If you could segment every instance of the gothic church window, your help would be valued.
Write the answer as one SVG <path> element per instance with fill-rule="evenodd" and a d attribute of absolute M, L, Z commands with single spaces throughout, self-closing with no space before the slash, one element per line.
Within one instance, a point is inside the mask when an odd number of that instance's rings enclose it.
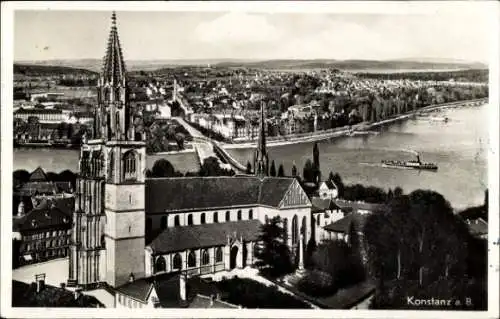
<path fill-rule="evenodd" d="M 222 262 L 223 260 L 223 252 L 221 247 L 217 247 L 216 250 L 216 262 Z"/>
<path fill-rule="evenodd" d="M 157 258 L 156 263 L 156 272 L 161 272 L 166 270 L 166 264 L 165 260 L 163 256 L 161 256 Z"/>
<path fill-rule="evenodd" d="M 251 208 L 249 211 L 249 219 L 253 219 L 253 211 Z"/>
<path fill-rule="evenodd" d="M 190 214 L 188 216 L 188 225 L 193 225 L 193 216 L 194 215 Z"/>
<path fill-rule="evenodd" d="M 205 213 L 202 213 L 201 216 L 201 224 L 205 224 L 206 222 L 206 217 Z"/>
<path fill-rule="evenodd" d="M 120 124 L 120 116 L 119 112 L 116 112 L 115 117 L 116 132 L 114 133 L 118 134 L 121 133 Z"/>
<path fill-rule="evenodd" d="M 195 253 L 192 251 L 191 250 L 188 254 L 188 267 L 195 267 L 196 265 L 196 260 Z"/>
<path fill-rule="evenodd" d="M 202 252 L 202 265 L 206 265 L 209 264 L 209 255 L 208 250 L 204 249 Z"/>
<path fill-rule="evenodd" d="M 124 177 L 126 180 L 135 179 L 136 177 L 136 157 L 134 151 L 130 151 L 124 154 Z"/>
<path fill-rule="evenodd" d="M 112 180 L 114 175 L 114 153 L 111 151 L 109 154 L 109 161 L 108 176 L 110 180 Z"/>
<path fill-rule="evenodd" d="M 218 212 L 214 212 L 213 215 L 213 221 L 214 223 L 218 223 Z"/>
<path fill-rule="evenodd" d="M 182 267 L 182 259 L 180 254 L 178 253 L 176 253 L 173 258 L 173 269 L 181 269 Z"/>
<path fill-rule="evenodd" d="M 237 216 L 238 221 L 240 221 L 242 218 L 242 212 L 243 211 L 239 210 L 238 209 Z"/>
<path fill-rule="evenodd" d="M 230 211 L 226 211 L 226 222 L 230 221 Z"/>
<path fill-rule="evenodd" d="M 174 218 L 174 226 L 180 226 L 180 219 L 179 215 L 176 215 Z"/>

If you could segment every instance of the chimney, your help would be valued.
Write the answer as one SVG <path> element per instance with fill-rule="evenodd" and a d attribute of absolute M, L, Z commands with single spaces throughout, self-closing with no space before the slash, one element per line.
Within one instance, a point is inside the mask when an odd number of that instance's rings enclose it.
<path fill-rule="evenodd" d="M 20 217 L 24 215 L 25 211 L 25 207 L 23 202 L 21 201 L 18 206 L 18 212 L 17 216 Z"/>
<path fill-rule="evenodd" d="M 186 291 L 186 275 L 185 273 L 181 273 L 180 276 L 179 288 L 180 298 L 182 301 L 186 301 L 187 300 Z"/>
<path fill-rule="evenodd" d="M 35 274 L 36 288 L 37 293 L 39 293 L 44 289 L 45 285 L 45 274 L 37 274 L 36 276 Z"/>
<path fill-rule="evenodd" d="M 134 273 L 130 273 L 129 277 L 129 281 L 130 283 L 134 282 L 135 278 L 133 274 Z"/>

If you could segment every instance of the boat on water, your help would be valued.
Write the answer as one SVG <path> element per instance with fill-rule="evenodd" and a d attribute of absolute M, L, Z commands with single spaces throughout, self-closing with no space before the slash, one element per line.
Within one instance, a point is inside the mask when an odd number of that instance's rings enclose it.
<path fill-rule="evenodd" d="M 376 131 L 349 131 L 347 134 L 347 136 L 351 137 L 354 136 L 364 136 L 373 135 L 377 135 L 380 133 Z"/>
<path fill-rule="evenodd" d="M 447 117 L 438 117 L 426 115 L 419 115 L 415 118 L 418 120 L 423 120 L 433 122 L 442 122 L 446 123 L 451 120 Z"/>
<path fill-rule="evenodd" d="M 382 164 L 384 167 L 393 168 L 411 169 L 426 170 L 437 171 L 438 167 L 436 164 L 432 163 L 427 163 L 421 162 L 419 155 L 417 155 L 417 160 L 403 161 L 386 160 L 382 160 Z"/>

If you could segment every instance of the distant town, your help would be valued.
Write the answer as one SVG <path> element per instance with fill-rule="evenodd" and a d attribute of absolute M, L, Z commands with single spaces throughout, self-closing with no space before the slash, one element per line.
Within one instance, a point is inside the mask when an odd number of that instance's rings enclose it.
<path fill-rule="evenodd" d="M 449 201 L 422 180 L 420 189 L 409 191 L 388 182 L 386 188 L 346 183 L 337 171 L 321 174 L 325 164 L 318 141 L 341 137 L 382 134 L 376 128 L 416 118 L 445 123 L 449 118 L 429 115 L 446 108 L 479 108 L 488 103 L 488 69 L 474 69 L 377 73 L 305 64 L 284 69 L 235 62 L 128 71 L 118 38 L 117 17 L 112 13 L 110 36 L 102 69 L 99 73 L 78 67 L 14 64 L 13 147 L 38 149 L 71 148 L 79 151 L 78 172 L 64 168 L 54 173 L 41 166 L 33 170 L 20 169 L 13 172 L 13 282 L 12 291 L 13 307 L 199 308 L 403 309 L 486 310 L 487 304 L 488 189 L 484 189 L 484 203 L 455 212 Z M 269 146 L 304 142 L 312 146 L 305 164 L 287 171 L 269 152 Z M 169 160 L 169 156 L 194 152 L 200 169 L 182 174 Z M 417 161 L 387 161 L 381 164 L 427 170 L 417 151 Z M 254 155 L 244 163 L 228 149 L 249 147 Z M 454 302 L 433 304 L 415 302 L 427 296 Z M 148 169 L 145 159 L 152 155 L 162 157 Z"/>

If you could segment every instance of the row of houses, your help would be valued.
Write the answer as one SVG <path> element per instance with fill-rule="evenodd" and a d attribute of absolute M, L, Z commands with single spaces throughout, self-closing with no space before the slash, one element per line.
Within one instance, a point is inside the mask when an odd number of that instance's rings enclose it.
<path fill-rule="evenodd" d="M 72 222 L 72 215 L 74 208 L 74 197 L 71 182 L 59 181 L 50 181 L 42 168 L 39 167 L 31 173 L 28 181 L 19 185 L 15 185 L 13 197 L 13 238 L 14 242 L 13 249 L 13 262 L 15 266 L 23 265 L 68 256 L 70 243 Z"/>

